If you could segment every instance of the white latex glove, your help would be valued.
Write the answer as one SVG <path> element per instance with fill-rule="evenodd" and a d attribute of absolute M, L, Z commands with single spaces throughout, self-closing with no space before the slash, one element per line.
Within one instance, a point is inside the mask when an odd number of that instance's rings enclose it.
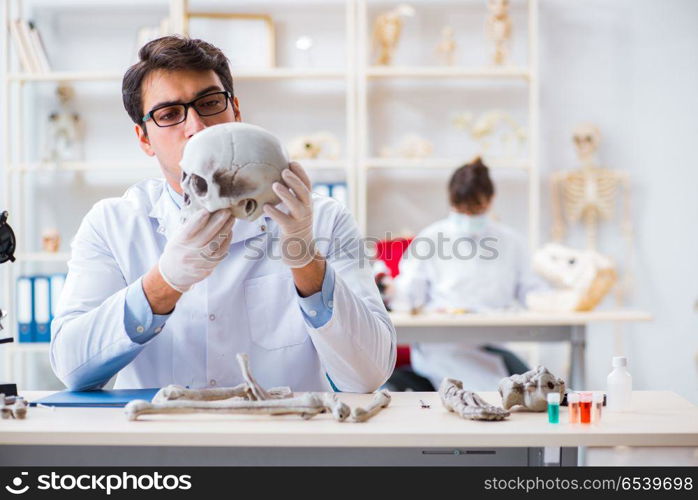
<path fill-rule="evenodd" d="M 230 210 L 226 209 L 210 213 L 202 209 L 191 216 L 168 241 L 159 260 L 159 271 L 165 281 L 174 289 L 182 293 L 186 292 L 196 283 L 204 279 L 212 273 L 218 263 L 227 256 L 232 236 L 232 226 L 235 222 L 235 218 Z"/>
<path fill-rule="evenodd" d="M 312 261 L 316 254 L 313 232 L 313 216 L 310 179 L 298 162 L 291 162 L 288 169 L 284 169 L 281 176 L 288 187 L 276 182 L 271 186 L 274 191 L 288 209 L 288 215 L 267 203 L 263 208 L 264 212 L 276 222 L 281 227 L 281 248 L 283 262 L 292 268 L 304 267 Z"/>

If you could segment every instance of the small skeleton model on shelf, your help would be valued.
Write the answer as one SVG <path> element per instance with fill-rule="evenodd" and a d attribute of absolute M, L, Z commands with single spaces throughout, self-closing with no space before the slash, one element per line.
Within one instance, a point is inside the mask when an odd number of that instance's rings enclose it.
<path fill-rule="evenodd" d="M 391 397 L 388 391 L 382 390 L 375 394 L 371 403 L 365 408 L 351 408 L 338 399 L 334 393 L 304 393 L 296 396 L 287 386 L 265 390 L 257 382 L 251 373 L 247 354 L 238 354 L 237 359 L 245 382 L 237 386 L 228 388 L 188 389 L 180 386 L 172 385 L 163 388 L 153 397 L 152 401 L 136 400 L 129 402 L 124 409 L 129 420 L 137 420 L 141 415 L 156 414 L 178 414 L 203 413 L 286 415 L 296 414 L 307 420 L 320 413 L 331 413 L 336 420 L 341 422 L 350 417 L 352 422 L 365 422 L 390 404 Z"/>
<path fill-rule="evenodd" d="M 184 194 L 184 207 L 180 213 L 185 220 L 202 207 L 210 212 L 230 207 L 235 217 L 252 221 L 262 215 L 264 204 L 276 205 L 281 201 L 272 190 L 272 184 L 277 181 L 285 185 L 281 176 L 282 171 L 288 167 L 288 160 L 281 144 L 275 136 L 261 127 L 240 122 L 232 122 L 209 127 L 193 136 L 186 144 L 180 164 L 182 168 L 181 184 Z"/>
<path fill-rule="evenodd" d="M 445 378 L 442 382 L 439 389 L 439 395 L 443 405 L 448 411 L 453 412 L 465 419 L 476 420 L 485 420 L 492 421 L 503 420 L 509 416 L 510 412 L 502 408 L 490 404 L 477 394 L 471 391 L 464 390 L 462 382 L 455 379 Z"/>
<path fill-rule="evenodd" d="M 56 91 L 60 109 L 49 115 L 43 161 L 58 163 L 62 161 L 77 161 L 82 159 L 83 125 L 80 115 L 70 109 L 70 103 L 76 94 L 72 86 L 66 85 L 59 85 Z"/>
<path fill-rule="evenodd" d="M 633 229 L 631 219 L 631 199 L 630 178 L 627 172 L 600 167 L 595 157 L 601 140 L 601 133 L 594 124 L 582 123 L 576 127 L 573 136 L 574 145 L 580 162 L 580 167 L 569 171 L 558 171 L 551 177 L 551 193 L 553 220 L 552 236 L 554 241 L 562 242 L 565 236 L 567 226 L 581 222 L 585 226 L 587 250 L 597 251 L 599 222 L 614 218 L 614 210 L 620 199 L 622 210 L 620 225 L 626 248 L 626 255 L 623 261 L 629 265 L 624 274 L 624 286 L 616 288 L 616 299 L 619 304 L 623 303 L 623 294 L 631 288 L 632 274 Z"/>
<path fill-rule="evenodd" d="M 441 38 L 436 49 L 440 60 L 447 65 L 450 66 L 454 65 L 455 59 L 455 53 L 457 46 L 454 36 L 454 32 L 452 26 L 445 26 L 441 31 Z"/>
<path fill-rule="evenodd" d="M 290 158 L 294 160 L 311 159 L 326 159 L 335 160 L 339 158 L 340 152 L 340 146 L 339 141 L 335 135 L 327 131 L 320 131 L 318 132 L 296 137 L 288 143 L 288 150 Z"/>
<path fill-rule="evenodd" d="M 49 253 L 55 253 L 59 251 L 61 239 L 60 234 L 56 228 L 47 228 L 42 231 L 41 236 L 41 243 L 42 251 Z"/>
<path fill-rule="evenodd" d="M 599 304 L 616 283 L 617 276 L 614 264 L 610 259 L 592 250 L 577 250 L 554 243 L 550 243 L 535 252 L 533 259 L 533 269 L 545 278 L 554 286 L 554 290 L 537 291 L 528 293 L 526 297 L 526 305 L 530 310 L 542 312 L 558 312 L 591 311 Z"/>
<path fill-rule="evenodd" d="M 403 24 L 403 17 L 413 17 L 415 14 L 415 9 L 410 5 L 402 4 L 391 10 L 379 15 L 374 22 L 373 37 L 373 50 L 378 52 L 376 64 L 381 65 L 391 65 L 395 51 L 400 40 Z"/>
<path fill-rule="evenodd" d="M 512 29 L 512 22 L 509 13 L 509 0 L 488 0 L 489 15 L 486 20 L 485 25 L 485 29 L 487 36 L 494 44 L 494 48 L 492 58 L 492 62 L 496 65 L 502 65 L 506 63 L 509 55 L 508 44 L 511 37 Z"/>
<path fill-rule="evenodd" d="M 4 394 L 0 394 L 0 419 L 13 419 L 22 420 L 26 419 L 27 413 L 27 405 L 24 399 L 19 396 L 7 396 Z"/>
<path fill-rule="evenodd" d="M 456 128 L 466 131 L 478 145 L 480 149 L 479 154 L 488 159 L 492 157 L 503 158 L 515 158 L 521 156 L 524 152 L 527 136 L 526 129 L 517 122 L 510 114 L 500 110 L 491 110 L 482 113 L 477 119 L 471 112 L 458 113 L 452 122 Z"/>
<path fill-rule="evenodd" d="M 547 408 L 547 394 L 552 392 L 559 393 L 562 401 L 565 391 L 565 382 L 548 371 L 548 369 L 542 366 L 538 366 L 534 369 L 521 374 L 517 374 L 503 379 L 498 383 L 498 390 L 502 398 L 504 408 L 508 410 L 515 406 L 520 406 L 527 410 L 537 412 L 544 412 Z"/>

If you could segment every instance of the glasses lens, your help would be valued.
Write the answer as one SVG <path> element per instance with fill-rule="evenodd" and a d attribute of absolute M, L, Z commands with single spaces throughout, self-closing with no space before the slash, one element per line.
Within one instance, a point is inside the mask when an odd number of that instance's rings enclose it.
<path fill-rule="evenodd" d="M 225 92 L 221 92 L 204 96 L 196 101 L 193 104 L 198 113 L 202 116 L 208 116 L 223 112 L 227 107 L 227 96 Z"/>
<path fill-rule="evenodd" d="M 152 116 L 157 125 L 162 127 L 174 125 L 183 121 L 185 116 L 185 107 L 182 105 L 173 105 L 167 107 L 161 108 L 153 112 Z"/>

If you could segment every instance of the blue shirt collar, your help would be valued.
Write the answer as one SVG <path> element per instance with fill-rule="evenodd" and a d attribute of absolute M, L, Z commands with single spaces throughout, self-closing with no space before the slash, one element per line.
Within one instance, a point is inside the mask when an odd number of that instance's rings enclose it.
<path fill-rule="evenodd" d="M 167 190 L 171 198 L 177 206 L 180 210 L 182 206 L 184 201 L 183 195 L 180 194 L 175 191 L 167 181 L 166 180 L 166 184 Z"/>

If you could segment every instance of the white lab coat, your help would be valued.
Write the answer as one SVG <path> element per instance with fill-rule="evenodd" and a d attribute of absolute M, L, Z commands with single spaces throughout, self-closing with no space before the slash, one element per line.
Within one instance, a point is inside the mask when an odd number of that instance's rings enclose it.
<path fill-rule="evenodd" d="M 543 281 L 532 272 L 525 243 L 512 229 L 489 219 L 479 234 L 463 234 L 450 217 L 431 224 L 418 235 L 408 249 L 400 263 L 400 272 L 394 283 L 395 296 L 392 304 L 394 310 L 407 310 L 420 307 L 425 312 L 446 312 L 454 309 L 472 312 L 493 312 L 520 307 L 528 292 L 546 287 Z M 477 344 L 465 341 L 457 343 L 421 343 L 412 345 L 411 354 L 412 366 L 415 372 L 429 379 L 437 389 L 444 376 L 462 380 L 469 390 L 495 390 L 500 379 L 508 375 L 504 364 L 499 356 L 481 350 Z"/>
<path fill-rule="evenodd" d="M 156 265 L 168 238 L 178 225 L 179 211 L 161 178 L 137 183 L 120 198 L 102 199 L 86 215 L 72 243 L 68 275 L 53 324 L 50 357 L 55 372 L 69 388 L 79 388 L 87 381 L 74 373 L 83 363 L 116 364 L 121 356 L 131 353 L 135 358 L 118 372 L 115 388 L 161 387 L 172 383 L 193 387 L 239 385 L 243 380 L 234 355 L 248 352 L 253 373 L 263 387 L 289 386 L 296 391 L 322 391 L 330 389 L 327 374 L 341 391 L 368 392 L 377 389 L 391 374 L 395 359 L 395 332 L 380 297 L 364 252 L 358 250 L 364 246 L 351 215 L 334 199 L 313 195 L 314 231 L 318 248 L 335 272 L 332 317 L 318 329 L 312 328 L 303 316 L 290 269 L 279 259 L 273 259 L 259 248 L 280 230 L 273 220 L 235 221 L 229 255 L 217 266 L 213 273 L 182 296 L 161 332 L 143 344 L 133 342 L 124 329 L 124 311 L 127 286 L 140 286 L 139 278 Z"/>

